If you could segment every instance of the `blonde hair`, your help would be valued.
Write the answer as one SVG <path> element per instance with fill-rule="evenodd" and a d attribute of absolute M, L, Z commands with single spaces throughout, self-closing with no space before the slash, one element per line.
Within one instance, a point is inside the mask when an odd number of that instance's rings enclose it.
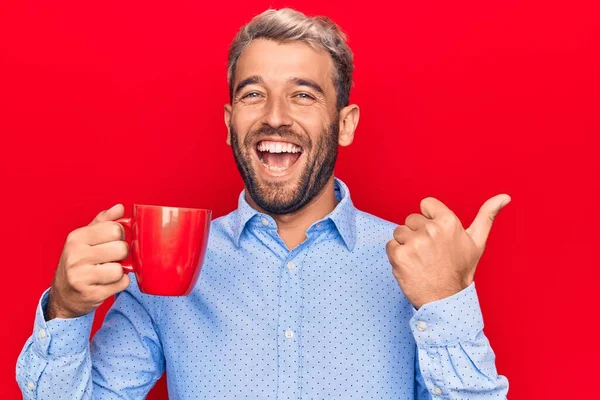
<path fill-rule="evenodd" d="M 339 26 L 329 18 L 324 16 L 309 17 L 298 11 L 288 8 L 284 8 L 279 10 L 269 9 L 256 16 L 247 24 L 242 26 L 229 47 L 227 76 L 231 101 L 233 94 L 233 86 L 237 62 L 244 49 L 255 39 L 263 38 L 281 42 L 301 41 L 318 50 L 326 50 L 332 58 L 335 69 L 334 78 L 334 86 L 336 90 L 336 104 L 338 110 L 348 105 L 354 67 L 353 60 L 353 54 L 346 42 L 346 36 Z"/>

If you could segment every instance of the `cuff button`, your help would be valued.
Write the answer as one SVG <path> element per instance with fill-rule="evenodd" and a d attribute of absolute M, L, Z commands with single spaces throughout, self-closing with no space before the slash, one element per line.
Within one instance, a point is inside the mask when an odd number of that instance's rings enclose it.
<path fill-rule="evenodd" d="M 427 328 L 427 324 L 423 321 L 418 321 L 416 325 L 417 329 L 422 332 L 426 330 Z"/>

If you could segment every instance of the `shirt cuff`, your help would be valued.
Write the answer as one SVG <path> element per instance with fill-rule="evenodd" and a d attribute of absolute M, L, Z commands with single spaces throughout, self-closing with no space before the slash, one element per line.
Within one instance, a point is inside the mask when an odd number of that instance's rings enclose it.
<path fill-rule="evenodd" d="M 483 328 L 483 320 L 474 281 L 467 288 L 449 297 L 423 305 L 420 309 L 416 311 L 410 321 L 411 330 L 418 346 L 446 346 L 465 341 L 473 340 Z"/>
<path fill-rule="evenodd" d="M 44 317 L 44 311 L 47 306 L 49 293 L 50 289 L 47 289 L 41 297 L 37 308 L 34 326 L 33 339 L 33 347 L 36 352 L 43 356 L 64 356 L 77 354 L 85 350 L 88 346 L 95 312 L 92 312 L 80 317 L 64 319 L 65 318 L 55 318 L 47 322 Z"/>

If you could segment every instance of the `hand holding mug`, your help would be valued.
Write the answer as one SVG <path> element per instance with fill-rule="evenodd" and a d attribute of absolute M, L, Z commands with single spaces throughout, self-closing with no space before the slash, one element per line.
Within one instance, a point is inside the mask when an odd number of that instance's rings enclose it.
<path fill-rule="evenodd" d="M 124 230 L 120 224 L 114 221 L 123 216 L 124 208 L 120 203 L 110 209 L 100 212 L 89 225 L 76 229 L 68 234 L 55 275 L 48 302 L 46 319 L 79 317 L 93 311 L 102 304 L 105 299 L 127 288 L 130 282 L 119 261 L 125 259 L 128 253 L 128 246 L 124 240 Z"/>
<path fill-rule="evenodd" d="M 134 204 L 132 217 L 123 218 L 123 206 L 118 204 L 110 209 L 102 212 L 86 227 L 76 229 L 68 235 L 51 290 L 46 319 L 58 317 L 67 318 L 82 316 L 96 309 L 107 298 L 127 288 L 129 284 L 128 272 L 134 272 L 141 293 L 169 296 L 180 296 L 190 294 L 198 279 L 205 253 L 210 229 L 212 210 L 188 208 L 168 207 Z M 125 235 L 129 237 L 128 242 L 124 242 Z"/>

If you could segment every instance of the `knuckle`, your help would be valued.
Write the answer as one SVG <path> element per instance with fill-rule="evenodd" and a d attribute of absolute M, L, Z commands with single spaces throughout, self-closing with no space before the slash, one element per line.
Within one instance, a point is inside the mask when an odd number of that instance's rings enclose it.
<path fill-rule="evenodd" d="M 77 264 L 80 260 L 80 257 L 75 249 L 68 249 L 65 254 L 64 258 L 64 262 L 65 266 L 67 269 L 71 268 Z"/>
<path fill-rule="evenodd" d="M 437 225 L 433 223 L 428 223 L 425 225 L 425 229 L 428 234 L 432 237 L 436 237 L 439 233 L 439 229 Z"/>
<path fill-rule="evenodd" d="M 110 221 L 109 223 L 108 221 L 109 236 L 111 240 L 120 240 L 122 237 L 122 230 L 120 224 Z"/>
<path fill-rule="evenodd" d="M 122 240 L 120 240 L 116 243 L 118 243 L 118 247 L 119 255 L 120 256 L 124 258 L 129 254 L 129 248 L 128 243 Z"/>
<path fill-rule="evenodd" d="M 410 235 L 409 236 L 408 228 L 403 225 L 397 228 L 394 232 L 394 237 L 398 242 L 403 243 L 407 240 Z"/>
<path fill-rule="evenodd" d="M 78 291 L 80 291 L 83 287 L 83 282 L 80 273 L 75 269 L 71 269 L 66 272 L 66 278 L 67 282 L 70 286 Z"/>
<path fill-rule="evenodd" d="M 123 274 L 125 275 L 121 278 L 120 284 L 121 282 L 121 285 L 119 285 L 119 291 L 122 291 L 128 288 L 130 281 L 129 277 L 127 274 Z"/>
<path fill-rule="evenodd" d="M 386 250 L 388 254 L 388 255 L 392 255 L 391 254 L 394 248 L 395 239 L 391 239 L 393 240 L 389 240 L 386 244 Z"/>
<path fill-rule="evenodd" d="M 111 263 L 106 266 L 106 273 L 112 280 L 116 281 L 121 278 L 124 274 L 121 264 L 117 263 Z"/>
<path fill-rule="evenodd" d="M 76 242 L 81 233 L 82 229 L 83 228 L 77 228 L 70 232 L 69 233 L 66 238 L 66 242 L 69 243 Z"/>
<path fill-rule="evenodd" d="M 401 259 L 402 257 L 402 253 L 404 249 L 404 247 L 405 246 L 399 245 L 399 243 L 394 239 L 387 242 L 386 249 L 389 260 L 394 263 L 398 263 Z"/>
<path fill-rule="evenodd" d="M 129 246 L 125 241 L 121 240 L 111 241 L 106 249 L 106 253 L 105 254 L 106 260 L 110 260 L 113 262 L 119 261 L 125 259 L 129 253 Z"/>
<path fill-rule="evenodd" d="M 428 240 L 422 236 L 416 236 L 411 242 L 411 247 L 413 250 L 417 250 L 421 249 L 427 245 L 428 244 Z"/>

